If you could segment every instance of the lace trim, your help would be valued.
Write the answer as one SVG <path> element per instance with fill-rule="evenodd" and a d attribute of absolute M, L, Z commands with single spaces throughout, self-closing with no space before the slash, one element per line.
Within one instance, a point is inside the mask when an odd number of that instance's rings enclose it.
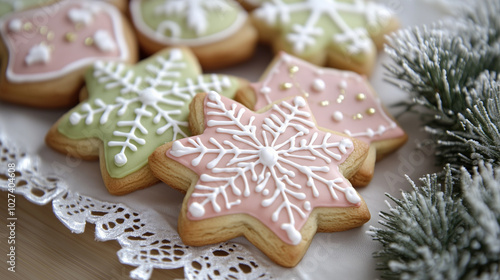
<path fill-rule="evenodd" d="M 40 160 L 37 156 L 27 154 L 4 139 L 0 139 L 0 190 L 9 191 L 9 164 L 14 163 L 16 172 L 14 193 L 25 196 L 30 202 L 40 205 L 44 205 L 52 201 L 53 211 L 57 218 L 69 229 L 74 233 L 82 233 L 87 223 L 95 224 L 95 233 L 97 241 L 117 240 L 122 248 L 116 253 L 121 263 L 138 267 L 130 272 L 130 277 L 134 279 L 149 279 L 154 269 L 171 269 L 183 267 L 186 279 L 271 279 L 275 278 L 271 273 L 270 265 L 256 260 L 245 246 L 229 242 L 209 247 L 191 247 L 184 245 L 175 230 L 165 225 L 149 222 L 148 213 L 140 213 L 122 204 L 110 203 L 97 200 L 93 198 L 81 195 L 68 189 L 65 180 L 57 176 L 42 174 L 38 168 Z"/>

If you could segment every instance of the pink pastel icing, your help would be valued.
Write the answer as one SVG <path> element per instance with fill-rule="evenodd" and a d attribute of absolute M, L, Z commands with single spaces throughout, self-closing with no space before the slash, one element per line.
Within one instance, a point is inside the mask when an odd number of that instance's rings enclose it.
<path fill-rule="evenodd" d="M 86 1 L 65 1 L 48 6 L 13 14 L 2 21 L 0 30 L 2 37 L 8 48 L 9 54 L 9 61 L 7 69 L 7 78 L 12 82 L 41 81 L 59 77 L 67 74 L 71 71 L 91 64 L 97 60 L 103 59 L 108 60 L 126 60 L 129 56 L 129 50 L 125 43 L 119 13 L 116 8 L 106 3 Z M 90 37 L 93 43 L 85 44 Z M 26 30 L 25 25 L 31 26 Z"/>
<path fill-rule="evenodd" d="M 365 141 L 369 143 L 403 136 L 404 132 L 385 112 L 381 105 L 380 100 L 373 91 L 365 77 L 352 72 L 319 67 L 282 52 L 258 83 L 251 84 L 258 98 L 254 110 L 262 108 L 275 100 L 279 100 L 289 96 L 299 95 L 306 96 L 315 118 L 319 126 L 332 130 L 346 133 L 351 136 Z"/>
<path fill-rule="evenodd" d="M 361 199 L 349 183 L 340 172 L 338 166 L 352 153 L 354 146 L 350 139 L 318 130 L 312 121 L 310 110 L 302 97 L 284 101 L 270 110 L 262 114 L 254 113 L 240 104 L 211 92 L 205 99 L 205 130 L 203 134 L 175 141 L 167 156 L 190 168 L 201 177 L 188 201 L 188 219 L 196 220 L 233 214 L 248 214 L 259 220 L 287 244 L 298 244 L 302 238 L 299 232 L 314 208 L 321 207 L 351 207 L 360 205 Z M 289 115 L 300 116 L 290 120 L 283 130 L 277 128 L 271 134 L 267 128 L 272 128 L 274 124 L 286 123 Z M 236 120 L 231 121 L 226 115 L 222 114 L 219 105 L 223 105 Z M 329 189 L 330 184 L 337 185 Z M 327 154 L 326 150 L 336 155 Z M 296 109 L 298 114 L 293 114 Z M 283 115 L 278 112 L 288 113 Z"/>

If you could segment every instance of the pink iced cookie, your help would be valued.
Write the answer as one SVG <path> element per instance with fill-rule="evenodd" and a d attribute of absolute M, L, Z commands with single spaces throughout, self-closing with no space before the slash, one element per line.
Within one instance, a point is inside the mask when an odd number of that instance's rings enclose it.
<path fill-rule="evenodd" d="M 98 60 L 127 62 L 132 63 L 137 60 L 137 48 L 132 30 L 123 16 L 115 7 L 102 1 L 63 1 L 51 5 L 11 14 L 0 21 L 0 33 L 2 41 L 0 48 L 0 55 L 2 63 L 2 74 L 0 80 L 0 98 L 4 100 L 25 105 L 40 107 L 51 108 L 74 105 L 78 100 L 78 93 L 83 83 L 83 76 L 87 68 Z"/>
<path fill-rule="evenodd" d="M 258 83 L 252 84 L 250 88 L 241 90 L 237 96 L 238 100 L 250 108 L 258 110 L 276 101 L 290 96 L 299 95 L 307 99 L 318 125 L 325 128 L 343 133 L 366 142 L 372 146 L 372 154 L 368 158 L 366 164 L 353 179 L 353 184 L 357 186 L 364 186 L 372 179 L 375 159 L 380 159 L 397 149 L 407 141 L 407 135 L 387 113 L 373 89 L 365 77 L 352 72 L 319 67 L 290 55 L 281 52 L 270 65 Z"/>
<path fill-rule="evenodd" d="M 190 125 L 195 133 L 201 134 L 166 144 L 157 149 L 149 159 L 151 169 L 156 176 L 171 186 L 187 193 L 179 220 L 179 234 L 186 244 L 198 246 L 219 242 L 243 235 L 277 263 L 286 266 L 294 266 L 300 261 L 317 231 L 340 231 L 360 226 L 368 220 L 370 215 L 363 200 L 351 185 L 347 178 L 353 175 L 365 159 L 368 146 L 361 141 L 330 131 L 317 128 L 306 100 L 299 95 L 276 103 L 260 112 L 254 112 L 236 102 L 213 92 L 196 96 L 191 106 Z"/>

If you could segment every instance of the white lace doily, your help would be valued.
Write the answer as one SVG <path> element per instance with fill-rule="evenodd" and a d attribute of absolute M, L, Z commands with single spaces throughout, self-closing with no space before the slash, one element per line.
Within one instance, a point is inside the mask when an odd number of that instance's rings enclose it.
<path fill-rule="evenodd" d="M 414 131 L 414 119 L 400 120 L 402 127 L 408 132 L 410 139 L 408 144 L 400 150 L 377 164 L 374 179 L 368 187 L 358 190 L 369 206 L 372 217 L 371 221 L 361 228 L 346 232 L 317 234 L 303 260 L 296 268 L 286 269 L 276 265 L 242 237 L 226 243 L 203 247 L 189 247 L 183 244 L 176 231 L 177 218 L 182 200 L 182 195 L 161 183 L 154 186 L 125 196 L 115 197 L 108 194 L 102 182 L 97 162 L 85 162 L 59 154 L 46 147 L 43 140 L 46 132 L 64 111 L 48 111 L 19 107 L 0 102 L 0 189 L 8 190 L 8 163 L 16 163 L 16 194 L 22 195 L 33 203 L 42 205 L 52 203 L 54 215 L 73 233 L 82 233 L 88 223 L 95 225 L 95 234 L 98 241 L 117 240 L 122 248 L 116 253 L 122 263 L 136 267 L 129 275 L 135 279 L 149 279 L 154 269 L 171 269 L 183 267 L 186 279 L 271 279 L 275 278 L 298 279 L 312 279 L 331 278 L 333 274 L 339 279 L 377 279 L 378 275 L 372 253 L 380 248 L 365 232 L 371 226 L 377 226 L 378 212 L 387 210 L 385 191 L 397 196 L 402 188 L 410 188 L 403 177 L 405 173 L 416 179 L 432 170 L 430 151 L 416 151 L 416 145 L 426 136 L 420 131 Z M 421 2 L 383 0 L 394 5 L 404 27 L 439 20 L 439 12 L 427 10 L 430 6 L 422 7 Z M 253 82 L 258 79 L 271 59 L 271 55 L 258 53 L 248 64 L 224 70 L 224 73 L 243 77 Z M 370 80 L 385 104 L 391 104 L 408 97 L 383 81 L 384 75 L 382 59 Z"/>
<path fill-rule="evenodd" d="M 0 171 L 2 184 L 0 188 L 6 191 L 9 189 L 8 173 L 10 164 L 15 164 L 15 194 L 22 195 L 33 203 L 41 205 L 52 203 L 54 213 L 64 225 L 74 233 L 82 233 L 87 223 L 95 224 L 95 234 L 98 241 L 117 240 L 123 248 L 118 251 L 118 257 L 122 263 L 138 267 L 129 274 L 134 279 L 149 279 L 154 268 L 168 269 L 184 267 L 185 274 L 188 279 L 216 279 L 220 277 L 227 279 L 272 279 L 268 263 L 256 260 L 244 245 L 229 242 L 215 246 L 194 248 L 183 245 L 175 230 L 165 224 L 157 223 L 149 212 L 139 212 L 121 203 L 114 203 L 104 202 L 75 192 L 67 188 L 68 182 L 56 175 L 44 174 L 39 171 L 40 158 L 27 153 L 5 139 L 0 139 Z"/>

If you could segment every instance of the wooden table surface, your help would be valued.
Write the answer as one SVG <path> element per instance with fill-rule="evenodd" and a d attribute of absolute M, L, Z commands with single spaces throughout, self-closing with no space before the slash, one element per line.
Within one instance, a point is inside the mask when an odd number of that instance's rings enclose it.
<path fill-rule="evenodd" d="M 33 204 L 20 195 L 16 195 L 16 207 L 15 248 L 16 262 L 15 273 L 8 271 L 8 263 L 10 250 L 9 240 L 10 230 L 7 226 L 8 222 L 8 202 L 7 192 L 0 191 L 0 218 L 2 225 L 0 232 L 0 279 L 21 279 L 25 280 L 36 279 L 129 279 L 129 272 L 135 268 L 120 263 L 116 254 L 120 247 L 117 241 L 100 242 L 95 240 L 94 233 L 94 225 L 88 225 L 83 234 L 74 234 L 59 221 L 53 213 L 51 204 L 40 206 Z M 155 269 L 151 279 L 184 279 L 183 269 L 169 270 Z"/>

